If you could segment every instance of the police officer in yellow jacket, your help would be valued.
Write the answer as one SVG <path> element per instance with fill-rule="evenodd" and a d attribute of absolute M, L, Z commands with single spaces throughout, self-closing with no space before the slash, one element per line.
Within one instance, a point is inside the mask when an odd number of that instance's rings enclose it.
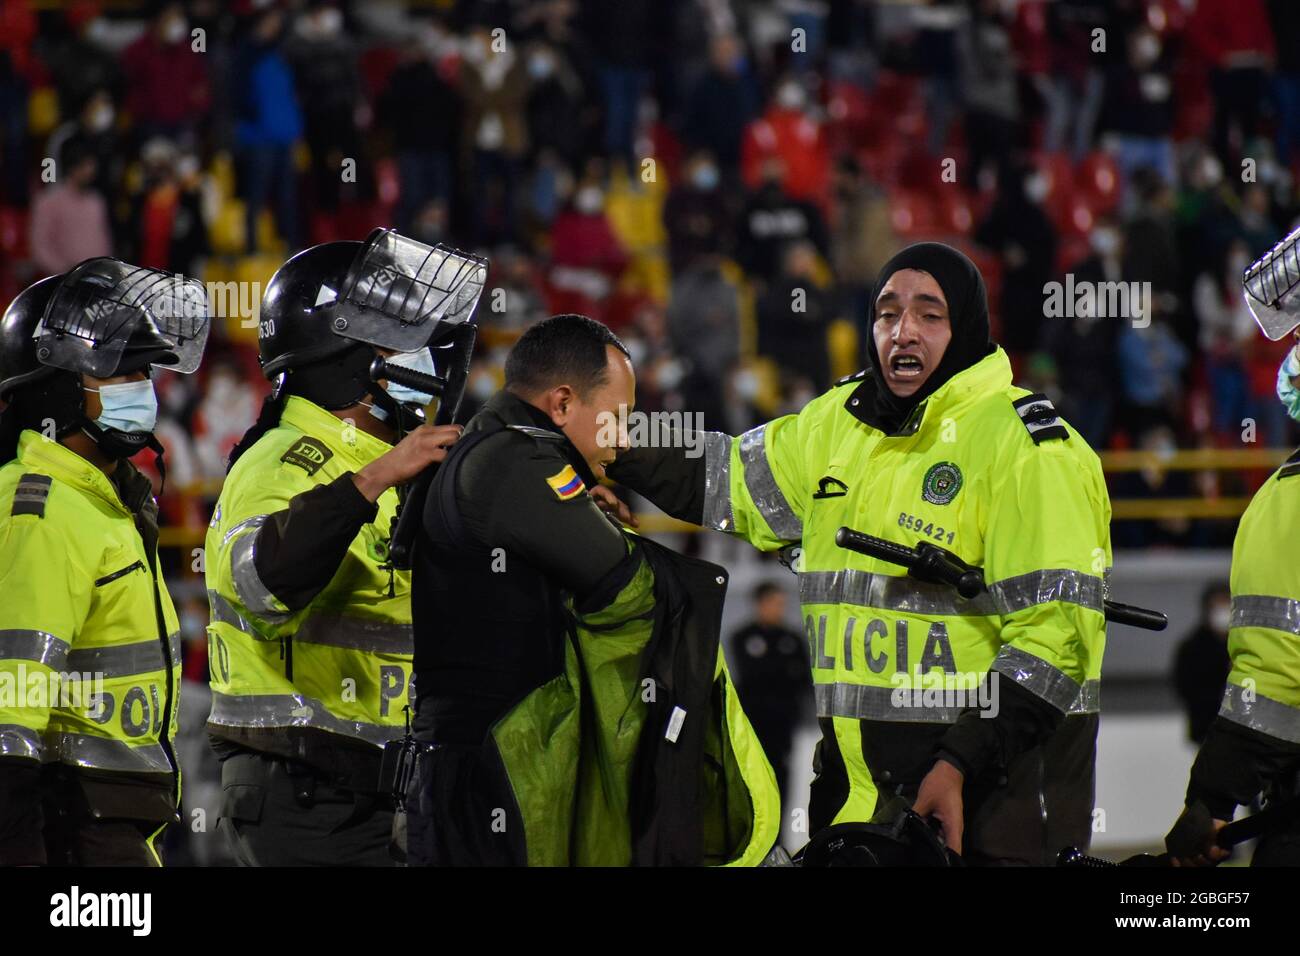
<path fill-rule="evenodd" d="M 1166 839 L 1167 849 L 1177 865 L 1205 865 L 1226 859 L 1228 851 L 1213 844 L 1214 833 L 1232 819 L 1236 808 L 1263 796 L 1266 807 L 1300 799 L 1300 576 L 1292 547 L 1300 528 L 1300 451 L 1292 455 L 1259 489 L 1242 518 L 1234 541 L 1230 579 L 1232 603 L 1228 644 L 1231 668 L 1218 715 L 1201 745 L 1190 774 L 1183 813 Z M 1279 340 L 1300 324 L 1300 229 L 1251 266 L 1244 278 L 1247 302 L 1268 339 Z M 1260 837 L 1251 865 L 1300 865 L 1300 822 L 1293 817 Z M 1288 371 L 1290 356 L 1280 372 L 1279 395 L 1287 402 Z"/>
<path fill-rule="evenodd" d="M 985 286 L 974 264 L 952 247 L 925 242 L 905 249 L 884 266 L 874 291 L 870 368 L 814 399 L 803 409 L 734 438 L 707 432 L 702 456 L 691 459 L 679 449 L 632 448 L 611 466 L 608 474 L 680 518 L 743 537 L 765 551 L 800 542 L 797 563 L 821 731 L 810 808 L 811 828 L 871 820 L 901 795 L 941 825 L 947 842 L 972 862 L 1043 864 L 1066 844 L 1089 840 L 1103 637 L 1104 576 L 1110 564 L 1109 505 L 1098 459 L 1076 432 L 1056 416 L 1047 398 L 1012 387 L 1008 356 L 990 342 Z M 967 601 L 950 588 L 905 577 L 897 566 L 839 548 L 833 539 L 842 525 L 905 545 L 928 541 L 983 569 L 989 592 Z"/>
<path fill-rule="evenodd" d="M 213 705 L 207 729 L 222 763 L 222 822 L 239 861 L 247 865 L 389 865 L 393 803 L 378 782 L 382 747 L 403 733 L 410 688 L 412 646 L 409 572 L 391 566 L 387 551 L 401 485 L 444 456 L 460 427 L 424 425 L 423 406 L 433 397 L 369 375 L 375 358 L 434 374 L 437 370 L 428 344 L 439 329 L 470 316 L 486 274 L 481 261 L 378 230 L 365 242 L 330 242 L 299 253 L 281 267 L 268 285 L 261 308 L 259 342 L 263 371 L 275 384 L 258 421 L 232 453 L 229 474 L 211 521 L 206 548 L 206 573 L 210 604 L 209 659 Z"/>
<path fill-rule="evenodd" d="M 149 370 L 159 367 L 192 373 L 200 361 L 209 326 L 204 292 L 198 283 L 102 257 L 30 286 L 10 304 L 0 327 L 0 523 L 0 864 L 160 866 L 159 835 L 178 815 L 180 784 L 175 752 L 180 674 L 178 621 L 157 560 L 158 520 L 152 482 L 128 461 L 145 447 L 162 453 L 152 433 L 158 409 Z"/>

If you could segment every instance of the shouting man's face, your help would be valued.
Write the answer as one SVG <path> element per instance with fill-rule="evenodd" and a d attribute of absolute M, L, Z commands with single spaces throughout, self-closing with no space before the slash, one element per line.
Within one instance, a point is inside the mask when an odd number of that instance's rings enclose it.
<path fill-rule="evenodd" d="M 952 336 L 948 305 L 938 282 L 928 273 L 913 269 L 902 269 L 890 277 L 874 304 L 873 335 L 885 383 L 894 396 L 906 398 L 916 393 L 939 365 Z"/>

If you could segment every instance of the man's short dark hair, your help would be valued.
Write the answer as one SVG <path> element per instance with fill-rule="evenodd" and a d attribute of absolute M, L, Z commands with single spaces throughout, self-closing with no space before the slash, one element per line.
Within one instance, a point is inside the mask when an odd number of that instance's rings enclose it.
<path fill-rule="evenodd" d="M 760 602 L 775 593 L 784 593 L 784 589 L 779 585 L 770 581 L 764 581 L 756 586 L 753 592 L 752 597 L 756 604 Z"/>
<path fill-rule="evenodd" d="M 561 314 L 540 321 L 528 329 L 514 345 L 505 361 L 505 387 L 516 394 L 533 395 L 563 384 L 570 385 L 582 396 L 608 382 L 608 359 L 605 346 L 612 346 L 624 355 L 630 357 L 627 349 L 615 334 L 603 324 L 585 316 L 574 314 Z"/>

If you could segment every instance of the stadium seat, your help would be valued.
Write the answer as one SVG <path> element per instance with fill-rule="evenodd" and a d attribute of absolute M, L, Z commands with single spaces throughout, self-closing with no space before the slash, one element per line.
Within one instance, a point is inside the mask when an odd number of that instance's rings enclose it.
<path fill-rule="evenodd" d="M 897 189 L 890 192 L 890 202 L 891 222 L 896 232 L 901 236 L 909 238 L 934 234 L 940 229 L 940 219 L 934 200 L 926 194 L 911 190 Z"/>
<path fill-rule="evenodd" d="M 1080 161 L 1076 174 L 1075 183 L 1090 197 L 1090 204 L 1097 215 L 1113 211 L 1119 203 L 1121 180 L 1117 166 L 1112 156 L 1103 150 L 1097 150 L 1089 154 Z"/>
<path fill-rule="evenodd" d="M 5 206 L 0 208 L 0 251 L 5 259 L 25 259 L 28 255 L 29 212 L 25 209 Z"/>

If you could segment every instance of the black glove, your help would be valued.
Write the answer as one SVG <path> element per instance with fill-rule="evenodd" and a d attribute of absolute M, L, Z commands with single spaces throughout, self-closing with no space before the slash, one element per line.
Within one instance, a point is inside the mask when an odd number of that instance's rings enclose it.
<path fill-rule="evenodd" d="M 1170 856 L 1180 859 L 1192 858 L 1204 855 L 1214 835 L 1214 819 L 1208 807 L 1202 802 L 1198 800 L 1187 805 L 1166 838 L 1165 845 Z"/>

